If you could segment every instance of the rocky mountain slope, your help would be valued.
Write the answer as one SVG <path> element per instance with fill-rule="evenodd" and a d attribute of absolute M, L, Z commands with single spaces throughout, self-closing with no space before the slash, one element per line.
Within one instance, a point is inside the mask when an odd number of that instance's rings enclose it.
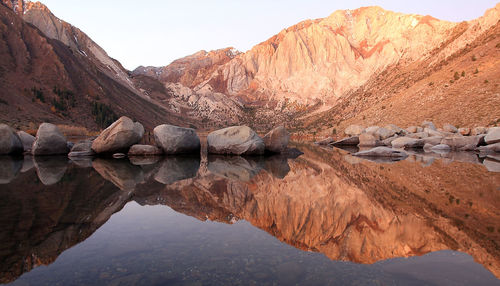
<path fill-rule="evenodd" d="M 485 66 L 477 66 L 482 74 L 473 76 L 475 69 L 467 70 L 467 86 L 481 86 L 485 80 L 482 75 L 488 76 L 491 88 L 480 94 L 482 102 L 497 100 L 499 91 L 496 73 L 497 47 L 495 28 L 500 18 L 500 4 L 486 12 L 483 17 L 469 22 L 455 23 L 439 20 L 430 16 L 410 15 L 386 11 L 379 7 L 366 7 L 353 10 L 337 11 L 327 18 L 305 21 L 284 30 L 245 53 L 234 54 L 234 58 L 221 60 L 205 60 L 207 52 L 201 52 L 162 68 L 140 67 L 134 71 L 135 75 L 148 75 L 173 88 L 173 93 L 195 93 L 202 89 L 205 96 L 211 94 L 223 95 L 245 106 L 245 118 L 254 125 L 263 126 L 270 122 L 294 122 L 297 129 L 314 126 L 323 128 L 333 124 L 338 124 L 345 119 L 332 118 L 331 114 L 336 113 L 354 93 L 363 95 L 366 106 L 370 107 L 382 98 L 400 98 L 406 96 L 406 90 L 388 92 L 381 86 L 374 88 L 374 80 L 384 84 L 394 84 L 409 89 L 417 83 L 415 73 L 429 75 L 429 71 L 440 71 L 443 65 L 450 65 L 464 55 L 464 51 L 474 46 L 485 51 L 477 51 L 476 59 L 480 57 Z M 465 109 L 468 113 L 477 113 L 480 109 L 483 116 L 477 118 L 467 117 L 462 121 L 468 124 L 488 123 L 499 118 L 499 114 L 491 107 L 478 106 L 473 102 L 467 102 L 465 106 L 456 107 L 456 92 L 443 90 L 439 113 L 444 120 L 456 120 Z M 408 105 L 393 108 L 390 104 L 385 107 L 387 115 L 398 110 L 401 120 L 411 120 L 406 114 L 414 108 Z M 429 91 L 442 86 L 454 76 L 453 71 L 450 78 L 449 74 L 437 85 L 429 84 Z M 321 114 L 327 122 L 321 123 L 314 117 L 314 125 L 309 123 L 311 114 L 316 115 Z M 362 107 L 355 105 L 355 110 L 348 117 L 357 116 Z M 422 115 L 418 119 L 432 117 L 433 111 Z M 367 114 L 372 121 L 378 121 L 376 114 Z M 206 67 L 207 62 L 214 62 L 210 69 Z M 422 100 L 428 99 L 429 95 L 421 96 Z M 219 50 L 208 54 L 219 54 Z"/>
<path fill-rule="evenodd" d="M 148 127 L 153 127 L 162 122 L 180 123 L 182 121 L 135 88 L 128 76 L 128 72 L 116 61 L 108 57 L 105 52 L 81 31 L 67 23 L 58 19 L 43 4 L 23 1 L 4 0 L 0 5 L 0 80 L 2 88 L 0 92 L 0 120 L 22 128 L 45 121 L 75 125 L 81 125 L 94 130 L 105 126 L 97 118 L 112 118 L 122 115 L 127 115 L 139 120 Z"/>

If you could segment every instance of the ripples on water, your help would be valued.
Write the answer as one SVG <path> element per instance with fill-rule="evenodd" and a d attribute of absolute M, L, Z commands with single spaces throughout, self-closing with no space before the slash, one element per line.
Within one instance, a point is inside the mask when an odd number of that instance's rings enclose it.
<path fill-rule="evenodd" d="M 500 163 L 493 158 L 481 158 L 469 152 L 442 155 L 414 154 L 402 162 L 373 162 L 352 157 L 346 151 L 299 144 L 303 156 L 237 157 L 214 156 L 114 159 L 83 159 L 71 161 L 64 157 L 24 158 L 0 157 L 0 282 L 21 285 L 261 285 L 269 284 L 342 285 L 500 285 L 500 173 L 494 172 Z"/>

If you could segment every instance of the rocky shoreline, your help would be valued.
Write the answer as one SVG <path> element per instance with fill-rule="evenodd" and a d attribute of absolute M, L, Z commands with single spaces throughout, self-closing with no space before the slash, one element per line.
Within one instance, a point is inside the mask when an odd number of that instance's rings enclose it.
<path fill-rule="evenodd" d="M 0 155 L 30 154 L 35 156 L 58 155 L 67 155 L 72 158 L 77 157 L 110 156 L 114 158 L 149 156 L 187 154 L 200 154 L 201 148 L 200 140 L 195 130 L 191 128 L 186 128 L 165 124 L 157 126 L 153 129 L 155 145 L 145 145 L 139 144 L 144 135 L 144 128 L 142 124 L 134 121 L 126 116 L 122 116 L 103 131 L 93 140 L 82 141 L 75 144 L 69 142 L 56 125 L 49 123 L 42 123 L 39 128 L 35 137 L 21 131 L 17 131 L 5 124 L 0 124 Z M 211 132 L 207 137 L 207 150 L 209 154 L 228 155 L 257 155 L 285 153 L 291 136 L 284 127 L 280 126 L 271 130 L 262 138 L 248 126 L 232 126 Z"/>
<path fill-rule="evenodd" d="M 473 152 L 477 154 L 481 157 L 487 157 L 496 161 L 500 164 L 500 127 L 493 127 L 457 128 L 450 124 L 444 124 L 441 128 L 437 128 L 431 121 L 425 121 L 419 126 L 411 126 L 405 129 L 399 127 L 393 124 L 382 127 L 376 126 L 365 127 L 358 125 L 350 125 L 344 131 L 345 137 L 339 140 L 335 140 L 330 137 L 314 143 L 318 145 L 326 145 L 338 147 L 359 147 L 360 151 L 351 153 L 353 156 L 364 157 L 381 157 L 390 158 L 391 161 L 405 159 L 411 153 L 417 151 L 423 152 L 429 154 L 445 154 L 458 151 Z"/>

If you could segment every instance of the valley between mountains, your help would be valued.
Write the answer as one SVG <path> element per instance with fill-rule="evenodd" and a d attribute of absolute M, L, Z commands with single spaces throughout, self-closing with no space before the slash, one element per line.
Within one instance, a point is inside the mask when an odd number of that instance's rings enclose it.
<path fill-rule="evenodd" d="M 403 127 L 415 125 L 429 119 L 439 125 L 450 123 L 463 127 L 500 125 L 500 3 L 475 20 L 457 23 L 440 20 L 429 16 L 403 14 L 373 7 L 336 11 L 326 18 L 307 20 L 285 29 L 246 52 L 241 52 L 229 47 L 213 51 L 201 51 L 160 67 L 141 66 L 132 71 L 127 70 L 81 30 L 60 19 L 41 3 L 19 0 L 1 0 L 0 13 L 0 121 L 21 129 L 34 129 L 42 122 L 86 127 L 89 131 L 103 129 L 123 114 L 143 123 L 147 130 L 164 123 L 207 130 L 234 125 L 248 125 L 262 133 L 277 125 L 283 125 L 294 134 L 335 134 L 351 124 L 359 124 L 363 126 L 393 124 Z"/>

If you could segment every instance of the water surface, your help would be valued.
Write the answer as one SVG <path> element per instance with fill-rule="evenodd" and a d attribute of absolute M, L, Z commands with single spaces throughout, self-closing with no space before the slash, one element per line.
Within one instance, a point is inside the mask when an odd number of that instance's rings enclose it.
<path fill-rule="evenodd" d="M 30 158 L 1 157 L 0 165 L 0 282 L 16 285 L 362 285 L 500 285 L 500 173 L 493 172 L 497 161 L 470 153 L 441 155 L 415 154 L 400 162 L 374 162 L 353 157 L 343 150 L 322 148 L 306 144 L 297 144 L 302 156 L 242 157 L 207 156 L 134 159 L 101 159 L 71 161 L 64 157 Z"/>

